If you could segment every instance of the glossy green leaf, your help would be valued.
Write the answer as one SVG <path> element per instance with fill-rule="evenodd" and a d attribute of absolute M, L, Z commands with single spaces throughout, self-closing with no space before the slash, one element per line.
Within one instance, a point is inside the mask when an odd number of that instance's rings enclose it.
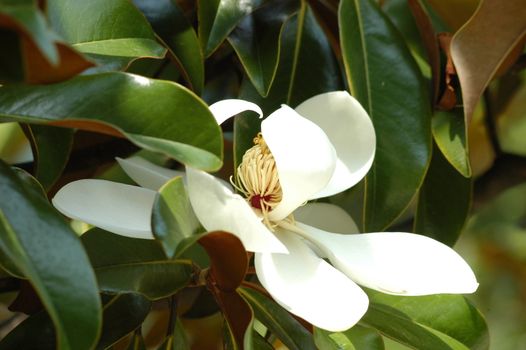
<path fill-rule="evenodd" d="M 319 349 L 334 350 L 384 350 L 384 345 L 383 340 L 380 334 L 374 329 L 358 325 L 355 325 L 350 329 L 343 332 L 331 332 L 318 328 L 314 328 L 314 338 L 316 345 Z"/>
<path fill-rule="evenodd" d="M 366 178 L 364 225 L 365 232 L 381 231 L 391 224 L 406 208 L 421 184 L 431 155 L 430 109 L 428 87 L 418 67 L 406 46 L 401 35 L 373 1 L 369 0 L 342 0 L 339 10 L 340 37 L 344 62 L 350 88 L 352 93 L 369 113 L 376 130 L 377 142 L 375 161 Z"/>
<path fill-rule="evenodd" d="M 49 190 L 54 183 L 58 180 L 68 161 L 73 142 L 73 130 L 69 129 L 53 127 L 41 125 L 30 125 L 28 129 L 33 147 L 36 161 L 35 166 L 35 176 L 45 189 Z"/>
<path fill-rule="evenodd" d="M 448 112 L 442 111 L 436 112 L 432 120 L 432 132 L 436 143 L 447 160 L 460 174 L 467 178 L 471 177 L 472 173 L 469 158 L 466 129 L 464 120 L 461 109 L 457 109 Z"/>
<path fill-rule="evenodd" d="M 120 294 L 112 297 L 109 301 L 105 303 L 103 311 L 103 326 L 101 336 L 96 348 L 98 350 L 102 350 L 107 348 L 121 339 L 133 331 L 142 324 L 151 308 L 151 302 L 142 296 L 137 294 Z"/>
<path fill-rule="evenodd" d="M 101 320 L 101 307 L 94 275 L 86 255 L 77 237 L 64 220 L 40 193 L 28 187 L 20 177 L 4 163 L 0 161 L 0 191 L 3 197 L 10 199 L 0 201 L 0 249 L 29 280 L 36 291 L 54 323 L 57 334 L 58 349 L 90 349 L 95 342 L 99 331 Z"/>
<path fill-rule="evenodd" d="M 377 329 L 383 334 L 401 343 L 416 349 L 434 350 L 439 349 L 466 349 L 480 350 L 488 348 L 488 330 L 485 321 L 479 311 L 464 297 L 460 295 L 440 295 L 413 297 L 406 297 L 394 296 L 372 291 L 368 291 L 370 302 L 369 310 L 362 319 L 362 323 Z"/>
<path fill-rule="evenodd" d="M 171 82 L 150 79 L 125 73 L 103 73 L 101 74 L 77 77 L 66 82 L 43 86 L 14 85 L 0 87 L 0 121 L 17 121 L 41 124 L 48 123 L 55 125 L 75 127 L 118 135 L 124 135 L 137 145 L 147 149 L 163 153 L 186 164 L 206 170 L 216 170 L 221 166 L 222 148 L 222 141 L 220 129 L 204 102 L 184 87 Z"/>
<path fill-rule="evenodd" d="M 255 10 L 262 2 L 262 0 L 248 0 L 244 1 L 230 0 L 211 0 L 207 1 L 200 1 L 198 6 L 199 28 L 199 38 L 206 57 L 210 56 L 225 39 L 241 20 L 241 19 Z"/>
<path fill-rule="evenodd" d="M 468 216 L 471 205 L 472 187 L 471 179 L 466 178 L 456 171 L 446 159 L 438 147 L 434 147 L 432 159 L 429 169 L 423 184 L 419 192 L 417 210 L 415 215 L 414 228 L 414 232 L 431 237 L 448 245 L 453 246 L 460 235 Z"/>
<path fill-rule="evenodd" d="M 252 289 L 246 288 L 240 288 L 240 293 L 249 303 L 254 311 L 256 318 L 261 322 L 282 341 L 285 346 L 292 350 L 296 349 L 301 350 L 316 349 L 312 336 L 293 316 L 269 298 Z"/>
<path fill-rule="evenodd" d="M 317 22 L 308 4 L 303 3 L 299 13 L 286 22 L 281 38 L 280 60 L 273 85 L 266 98 L 261 97 L 248 80 L 244 81 L 241 90 L 240 97 L 258 104 L 267 116 L 282 104 L 294 107 L 312 96 L 325 92 L 342 89 L 341 74 L 331 48 L 323 31 Z M 253 145 L 253 138 L 259 130 L 260 120 L 253 114 L 236 118 L 235 125 L 235 161 L 239 162 L 245 151 Z"/>
<path fill-rule="evenodd" d="M 56 349 L 56 337 L 52 321 L 49 316 L 44 310 L 36 314 L 32 315 L 24 320 L 15 328 L 4 337 L 0 342 L 0 350 L 24 349 L 25 350 L 52 350 Z"/>
<path fill-rule="evenodd" d="M 300 7 L 296 0 L 281 1 L 271 1 L 245 17 L 238 25 L 236 29 L 231 33 L 228 39 L 230 43 L 236 52 L 246 72 L 252 83 L 260 95 L 266 96 L 275 77 L 278 64 L 280 45 L 280 36 L 285 23 L 296 10 Z"/>
<path fill-rule="evenodd" d="M 22 0 L 14 1 L 0 0 L 0 23 L 7 21 L 7 18 L 14 21 L 18 27 L 31 37 L 31 40 L 35 43 L 39 50 L 43 53 L 47 60 L 56 65 L 59 63 L 59 54 L 55 44 L 56 36 L 47 26 L 44 14 L 38 9 L 36 0 Z"/>
<path fill-rule="evenodd" d="M 186 238 L 198 232 L 201 226 L 193 211 L 181 177 L 177 177 L 167 182 L 160 188 L 154 204 L 152 215 L 152 230 L 156 239 L 160 241 L 166 254 L 169 258 L 173 257 L 179 244 Z"/>
<path fill-rule="evenodd" d="M 186 260 L 167 260 L 158 242 L 151 240 L 136 239 L 120 236 L 98 229 L 93 229 L 82 236 L 82 241 L 94 268 L 101 291 L 112 293 L 139 293 L 154 301 L 175 293 L 190 283 L 193 271 L 191 263 Z"/>
<path fill-rule="evenodd" d="M 110 69 L 121 69 L 128 65 L 132 60 L 138 57 L 164 57 L 165 49 L 156 42 L 155 36 L 149 24 L 137 9 L 129 1 L 123 0 L 106 1 L 102 0 L 85 1 L 77 0 L 48 0 L 47 5 L 47 13 L 52 27 L 76 49 L 86 54 L 97 62 L 104 64 L 110 64 Z M 111 66 L 114 60 L 118 66 Z"/>
<path fill-rule="evenodd" d="M 157 35 L 161 38 L 180 67 L 182 73 L 187 81 L 191 84 L 192 88 L 197 94 L 201 93 L 204 83 L 204 60 L 202 50 L 196 34 L 193 28 L 175 1 L 169 0 L 158 0 L 154 1 L 144 0 L 133 0 L 133 3 L 140 9 L 152 26 Z"/>

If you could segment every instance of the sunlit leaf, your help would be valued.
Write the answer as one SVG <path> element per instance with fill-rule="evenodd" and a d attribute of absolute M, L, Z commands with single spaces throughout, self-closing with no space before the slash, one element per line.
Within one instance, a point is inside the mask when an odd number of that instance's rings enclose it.
<path fill-rule="evenodd" d="M 406 208 L 422 182 L 430 156 L 430 113 L 428 89 L 419 69 L 399 33 L 374 2 L 370 0 L 344 0 L 340 3 L 339 18 L 342 50 L 347 76 L 351 91 L 369 114 L 374 124 L 377 137 L 377 144 L 375 161 L 366 178 L 364 225 L 365 232 L 383 230 L 393 222 Z"/>
<path fill-rule="evenodd" d="M 319 328 L 315 328 L 314 333 L 314 340 L 319 349 L 336 350 L 358 350 L 362 349 L 373 350 L 384 350 L 384 344 L 382 338 L 378 332 L 371 328 L 355 325 L 349 330 L 342 332 L 330 332 Z"/>
<path fill-rule="evenodd" d="M 0 193 L 10 200 L 0 200 L 0 249 L 30 281 L 54 323 L 57 334 L 58 348 L 63 349 L 90 349 L 96 340 L 101 323 L 101 307 L 94 275 L 86 255 L 76 235 L 42 195 L 28 186 L 4 163 L 0 161 Z"/>
<path fill-rule="evenodd" d="M 94 75 L 77 77 L 66 82 L 44 86 L 11 85 L 0 87 L 0 121 L 17 121 L 80 128 L 120 136 L 125 136 L 140 147 L 160 152 L 189 165 L 207 170 L 215 170 L 221 166 L 222 146 L 220 129 L 207 107 L 199 98 L 185 88 L 172 82 L 148 79 L 143 77 L 122 73 L 103 73 Z"/>

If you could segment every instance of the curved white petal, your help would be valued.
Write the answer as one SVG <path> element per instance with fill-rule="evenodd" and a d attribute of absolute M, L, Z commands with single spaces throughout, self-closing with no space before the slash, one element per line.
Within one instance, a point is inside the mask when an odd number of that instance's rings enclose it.
<path fill-rule="evenodd" d="M 304 224 L 315 227 L 322 230 L 335 233 L 350 234 L 359 233 L 359 229 L 354 221 L 351 217 L 345 210 L 335 204 L 321 203 L 308 203 L 305 205 L 298 208 L 293 214 L 295 220 Z"/>
<path fill-rule="evenodd" d="M 297 224 L 298 228 L 302 229 L 315 241 L 317 246 L 327 255 L 332 264 L 359 284 L 389 294 L 413 296 L 446 293 L 472 293 L 477 289 L 478 285 L 475 275 L 469 266 L 458 253 L 449 247 L 428 237 L 411 233 L 395 232 L 385 232 L 349 235 L 331 234 L 306 225 Z"/>
<path fill-rule="evenodd" d="M 270 232 L 248 204 L 245 199 L 234 193 L 229 189 L 218 179 L 202 171 L 187 167 L 187 186 L 189 198 L 192 206 L 197 217 L 206 230 L 211 231 L 218 230 L 222 230 L 230 232 L 238 236 L 247 250 L 257 252 L 281 252 L 286 253 L 287 249 L 274 234 Z"/>
<path fill-rule="evenodd" d="M 278 229 L 278 234 L 289 250 L 289 254 L 255 253 L 255 266 L 259 280 L 276 301 L 286 309 L 316 326 L 331 331 L 343 331 L 355 325 L 366 311 L 368 307 L 368 299 L 365 293 L 352 281 L 346 276 L 326 262 L 318 257 L 306 246 L 301 238 L 284 230 Z"/>
<path fill-rule="evenodd" d="M 288 106 L 284 105 L 274 112 L 261 123 L 261 133 L 275 160 L 283 195 L 282 201 L 269 213 L 269 218 L 275 222 L 286 217 L 315 194 L 325 187 L 332 176 L 336 165 L 336 153 L 327 136 L 317 125 L 301 116 Z"/>
<path fill-rule="evenodd" d="M 116 158 L 119 164 L 126 174 L 142 187 L 156 191 L 170 179 L 177 176 L 184 176 L 184 172 L 165 168 L 150 162 L 142 157 L 134 156 L 126 159 Z"/>
<path fill-rule="evenodd" d="M 252 111 L 258 113 L 260 118 L 264 115 L 260 107 L 254 103 L 239 99 L 225 99 L 212 104 L 209 107 L 217 122 L 220 126 L 224 121 L 242 112 L 247 111 Z"/>
<path fill-rule="evenodd" d="M 87 179 L 72 182 L 61 188 L 52 200 L 53 205 L 61 212 L 68 217 L 83 221 L 111 232 L 121 235 L 136 238 L 153 239 L 150 223 L 150 219 L 156 192 L 148 189 L 103 180 Z"/>
<path fill-rule="evenodd" d="M 311 199 L 329 196 L 346 190 L 361 180 L 369 170 L 373 162 L 376 148 L 376 140 L 375 131 L 370 118 L 359 102 L 345 91 L 337 91 L 317 95 L 305 101 L 295 109 L 298 113 L 317 124 L 328 136 L 337 153 L 337 162 L 336 169 L 328 185 L 321 191 L 310 198 Z"/>

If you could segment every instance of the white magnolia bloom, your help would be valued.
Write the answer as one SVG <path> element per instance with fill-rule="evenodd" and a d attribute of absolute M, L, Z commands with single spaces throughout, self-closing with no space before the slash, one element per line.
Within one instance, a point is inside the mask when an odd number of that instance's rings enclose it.
<path fill-rule="evenodd" d="M 234 193 L 228 184 L 200 170 L 186 168 L 186 174 L 162 168 L 139 158 L 119 160 L 122 167 L 143 188 L 99 180 L 83 180 L 70 183 L 59 191 L 53 200 L 54 205 L 67 216 L 81 220 L 115 233 L 132 237 L 153 239 L 149 221 L 156 192 L 164 182 L 176 175 L 184 175 L 190 201 L 199 220 L 208 231 L 222 230 L 234 233 L 240 238 L 247 250 L 255 252 L 255 266 L 259 280 L 277 302 L 292 313 L 323 329 L 337 331 L 348 329 L 360 319 L 368 308 L 368 298 L 359 285 L 395 295 L 422 295 L 442 293 L 473 293 L 479 286 L 470 267 L 454 250 L 430 238 L 416 234 L 386 232 L 359 234 L 356 225 L 344 210 L 328 203 L 305 203 L 310 200 L 332 195 L 348 189 L 362 179 L 371 167 L 375 152 L 376 138 L 370 118 L 357 101 L 346 92 L 331 92 L 310 98 L 295 109 L 284 105 L 262 121 L 260 134 L 254 139 L 255 145 L 246 153 L 233 181 L 235 186 L 242 195 Z M 250 110 L 263 114 L 256 104 L 240 100 L 223 100 L 209 107 L 219 123 L 243 111 Z"/>

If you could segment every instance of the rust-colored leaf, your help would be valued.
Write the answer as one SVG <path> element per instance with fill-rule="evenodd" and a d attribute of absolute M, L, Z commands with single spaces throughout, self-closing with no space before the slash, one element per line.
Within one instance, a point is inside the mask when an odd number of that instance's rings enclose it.
<path fill-rule="evenodd" d="M 436 34 L 431 21 L 427 12 L 419 0 L 408 0 L 408 4 L 414 18 L 427 54 L 429 63 L 431 68 L 432 78 L 432 101 L 433 105 L 437 101 L 439 92 L 440 82 L 440 57 L 438 43 Z"/>
<path fill-rule="evenodd" d="M 215 285 L 223 292 L 229 292 L 234 291 L 242 282 L 246 274 L 248 267 L 248 260 L 247 253 L 238 237 L 230 233 L 221 231 L 218 231 L 210 233 L 198 240 L 207 252 L 211 260 L 210 277 Z"/>
<path fill-rule="evenodd" d="M 451 110 L 456 106 L 457 100 L 454 87 L 452 83 L 454 75 L 456 77 L 456 73 L 451 56 L 451 50 L 450 50 L 452 35 L 449 33 L 438 33 L 438 39 L 440 46 L 446 57 L 446 62 L 444 76 L 444 89 L 439 100 L 437 104 L 437 108 L 441 110 Z"/>
<path fill-rule="evenodd" d="M 250 326 L 253 316 L 253 311 L 245 300 L 241 297 L 237 291 L 227 292 L 220 291 L 217 293 L 213 293 L 220 307 L 239 348 L 243 349 L 245 334 Z"/>
<path fill-rule="evenodd" d="M 33 41 L 27 38 L 23 38 L 22 42 L 22 54 L 24 58 L 24 64 L 26 76 L 26 82 L 35 84 L 59 82 L 70 78 L 95 64 L 87 60 L 79 53 L 72 48 L 63 43 L 57 42 L 55 44 L 59 53 L 59 62 L 56 66 L 51 64 L 41 53 Z"/>
<path fill-rule="evenodd" d="M 523 39 L 526 33 L 526 7 L 523 0 L 482 0 L 477 10 L 464 26 L 455 34 L 451 42 L 451 54 L 459 79 L 462 90 L 465 117 L 468 123 L 471 120 L 475 107 L 485 89 L 501 65 L 517 46 L 524 44 Z"/>
<path fill-rule="evenodd" d="M 454 31 L 458 30 L 472 15 L 477 7 L 479 0 L 426 0 L 427 2 L 453 32 Z"/>

